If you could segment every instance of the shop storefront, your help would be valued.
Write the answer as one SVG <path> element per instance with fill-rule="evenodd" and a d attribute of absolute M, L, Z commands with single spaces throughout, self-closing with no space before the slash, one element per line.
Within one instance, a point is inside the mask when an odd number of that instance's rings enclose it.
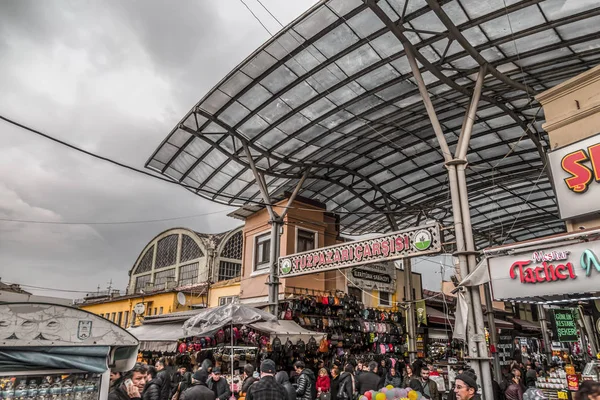
<path fill-rule="evenodd" d="M 529 304 L 539 309 L 540 323 L 534 323 L 514 318 L 515 329 L 514 334 L 501 336 L 499 346 L 502 351 L 502 364 L 514 361 L 540 367 L 546 372 L 538 379 L 537 386 L 547 391 L 576 390 L 585 370 L 588 378 L 599 379 L 595 375 L 598 340 L 597 332 L 593 326 L 594 301 L 600 294 L 600 265 L 598 257 L 600 250 L 599 229 L 578 232 L 486 250 L 493 296 L 495 300 Z M 550 393 L 551 397 L 557 397 L 558 393 Z"/>

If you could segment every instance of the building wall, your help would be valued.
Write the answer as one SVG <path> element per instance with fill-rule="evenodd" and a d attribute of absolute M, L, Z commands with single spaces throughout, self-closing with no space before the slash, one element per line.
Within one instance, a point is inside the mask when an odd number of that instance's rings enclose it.
<path fill-rule="evenodd" d="M 548 133 L 550 141 L 551 149 L 556 149 L 600 133 L 600 66 L 597 66 L 536 96 L 543 106 L 546 123 L 542 126 Z M 593 215 L 566 221 L 567 231 L 576 231 L 600 226 L 600 216 Z"/>
<path fill-rule="evenodd" d="M 145 315 L 165 314 L 173 312 L 190 310 L 194 304 L 199 304 L 203 303 L 204 299 L 188 293 L 185 294 L 186 298 L 186 306 L 180 305 L 177 300 L 177 292 L 167 292 L 143 296 L 128 296 L 111 300 L 92 303 L 82 304 L 79 308 L 101 316 L 117 323 L 120 312 L 122 317 L 120 326 L 126 328 L 133 325 L 134 326 L 140 325 Z M 146 313 L 138 318 L 133 316 L 133 307 L 138 303 L 144 303 L 146 306 Z M 128 321 L 125 321 L 124 316 L 128 312 Z"/>
<path fill-rule="evenodd" d="M 218 286 L 214 285 L 210 288 L 209 293 L 208 307 L 215 307 L 219 306 L 219 299 L 224 297 L 237 296 L 239 297 L 240 293 L 240 288 L 241 284 L 239 280 L 235 282 L 223 282 L 223 285 Z"/>
<path fill-rule="evenodd" d="M 295 201 L 292 208 L 287 212 L 282 230 L 280 250 L 280 256 L 296 253 L 297 229 L 303 229 L 316 232 L 317 248 L 335 244 L 338 236 L 333 218 L 325 215 L 325 210 L 316 206 Z M 255 271 L 254 261 L 255 243 L 256 237 L 265 234 L 270 234 L 271 230 L 267 209 L 262 209 L 246 219 L 246 223 L 244 227 L 244 245 L 242 282 L 240 290 L 240 297 L 243 301 L 247 299 L 254 299 L 261 302 L 268 294 L 268 288 L 266 284 L 269 274 L 269 270 Z M 300 277 L 281 279 L 279 291 L 282 295 L 290 287 L 302 288 L 310 290 L 321 291 L 326 290 L 326 277 L 324 272 Z M 275 210 L 278 214 L 283 213 L 283 206 L 287 205 L 287 200 L 276 203 Z"/>

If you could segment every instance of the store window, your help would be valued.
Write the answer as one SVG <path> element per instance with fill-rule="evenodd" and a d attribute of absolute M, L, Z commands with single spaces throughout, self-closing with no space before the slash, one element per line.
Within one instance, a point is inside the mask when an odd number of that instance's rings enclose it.
<path fill-rule="evenodd" d="M 146 288 L 149 283 L 151 282 L 151 275 L 144 275 L 142 276 L 138 276 L 136 279 L 135 288 L 135 292 L 138 293 L 142 290 Z"/>
<path fill-rule="evenodd" d="M 379 291 L 379 305 L 388 307 L 391 306 L 391 294 L 388 292 Z"/>
<path fill-rule="evenodd" d="M 129 311 L 125 311 L 124 314 L 124 327 L 126 330 L 129 326 Z"/>
<path fill-rule="evenodd" d="M 255 237 L 254 262 L 254 270 L 261 270 L 268 269 L 270 265 L 270 244 L 271 246 L 270 232 L 262 235 Z"/>
<path fill-rule="evenodd" d="M 174 282 L 175 280 L 176 269 L 172 268 L 164 271 L 158 272 L 155 274 L 154 285 L 155 288 L 160 289 L 166 288 L 165 284 L 166 284 L 170 282 Z"/>
<path fill-rule="evenodd" d="M 157 251 L 155 265 L 155 269 L 167 267 L 176 263 L 177 256 L 178 238 L 178 234 L 172 234 L 158 241 L 157 246 Z"/>
<path fill-rule="evenodd" d="M 158 315 L 157 310 L 157 308 L 154 308 L 154 315 Z"/>
<path fill-rule="evenodd" d="M 300 229 L 298 229 L 297 232 L 297 247 L 296 245 L 297 252 L 301 252 L 313 250 L 316 248 L 316 232 Z"/>
<path fill-rule="evenodd" d="M 241 276 L 241 264 L 225 261 L 220 261 L 218 275 L 217 280 L 220 281 L 231 279 Z"/>
<path fill-rule="evenodd" d="M 119 312 L 117 318 L 116 324 L 120 326 L 122 325 L 122 320 L 123 312 Z"/>
<path fill-rule="evenodd" d="M 163 313 L 163 307 L 160 307 L 159 310 L 159 315 L 162 315 Z"/>
<path fill-rule="evenodd" d="M 111 321 L 114 323 L 116 320 L 116 312 L 113 312 L 111 315 Z"/>
<path fill-rule="evenodd" d="M 195 263 L 179 267 L 179 277 L 178 286 L 184 286 L 193 284 L 197 282 L 198 275 L 199 269 L 199 263 Z"/>
<path fill-rule="evenodd" d="M 105 314 L 101 313 L 99 315 L 102 319 L 104 315 Z"/>
<path fill-rule="evenodd" d="M 237 302 L 239 298 L 239 296 L 225 296 L 223 297 L 219 297 L 219 306 L 220 306 Z"/>

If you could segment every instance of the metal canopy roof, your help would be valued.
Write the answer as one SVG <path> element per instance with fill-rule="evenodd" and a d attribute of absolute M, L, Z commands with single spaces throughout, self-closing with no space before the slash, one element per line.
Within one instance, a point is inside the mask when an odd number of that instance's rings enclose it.
<path fill-rule="evenodd" d="M 332 0 L 320 2 L 262 46 L 218 84 L 179 123 L 151 157 L 146 166 L 175 180 L 207 199 L 231 205 L 257 204 L 263 202 L 242 146 L 248 146 L 259 171 L 263 172 L 273 200 L 292 190 L 308 168 L 309 172 L 300 194 L 327 204 L 329 211 L 339 213 L 342 232 L 349 234 L 390 231 L 390 215 L 401 227 L 431 218 L 451 226 L 452 214 L 444 161 L 408 63 L 402 42 L 409 40 L 418 51 L 417 59 L 450 148 L 454 151 L 479 68 L 487 62 L 491 73 L 486 77 L 468 154 L 467 178 L 475 240 L 479 248 L 493 242 L 524 240 L 563 231 L 565 226 L 559 219 L 554 195 L 544 168 L 547 136 L 541 128 L 544 113 L 532 96 L 596 65 L 600 56 L 600 8 L 594 0 L 452 0 Z"/>

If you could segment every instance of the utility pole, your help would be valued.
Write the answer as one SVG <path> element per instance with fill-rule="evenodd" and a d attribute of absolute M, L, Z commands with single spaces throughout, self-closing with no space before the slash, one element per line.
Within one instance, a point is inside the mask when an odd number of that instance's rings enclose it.
<path fill-rule="evenodd" d="M 407 344 L 408 346 L 409 359 L 411 363 L 415 361 L 417 352 L 416 347 L 416 325 L 413 299 L 412 292 L 412 279 L 411 258 L 403 259 L 405 295 L 405 301 L 407 302 L 406 315 L 406 322 L 408 338 Z"/>

